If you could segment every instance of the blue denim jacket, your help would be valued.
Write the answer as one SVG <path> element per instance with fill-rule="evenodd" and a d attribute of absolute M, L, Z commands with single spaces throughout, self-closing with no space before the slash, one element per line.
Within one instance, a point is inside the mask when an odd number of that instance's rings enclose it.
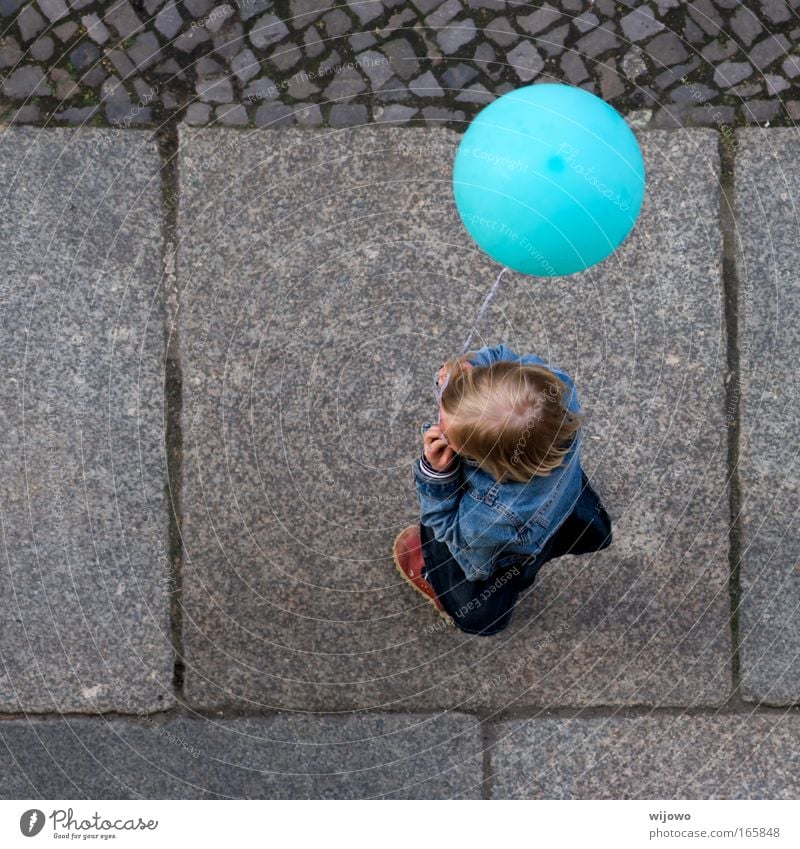
<path fill-rule="evenodd" d="M 420 506 L 420 522 L 430 528 L 436 539 L 447 544 L 453 557 L 463 569 L 467 579 L 473 581 L 488 578 L 492 572 L 509 564 L 520 557 L 535 556 L 572 511 L 580 495 L 582 483 L 580 456 L 583 434 L 580 428 L 562 465 L 546 476 L 536 476 L 526 483 L 514 481 L 498 482 L 487 472 L 479 468 L 476 461 L 455 455 L 452 471 L 436 474 L 421 456 L 414 462 L 413 470 Z M 497 346 L 480 348 L 469 360 L 474 366 L 485 366 L 500 360 L 516 360 L 529 364 L 543 364 L 566 383 L 571 390 L 568 406 L 572 412 L 580 412 L 579 397 L 572 378 L 565 372 L 548 364 L 535 354 L 520 356 L 502 344 Z"/>

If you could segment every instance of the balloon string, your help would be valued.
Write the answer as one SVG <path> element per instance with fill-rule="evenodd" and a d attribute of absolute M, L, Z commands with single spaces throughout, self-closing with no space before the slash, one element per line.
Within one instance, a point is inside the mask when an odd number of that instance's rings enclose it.
<path fill-rule="evenodd" d="M 494 298 L 499 288 L 500 281 L 502 276 L 508 269 L 506 266 L 500 272 L 493 286 L 485 298 L 476 318 L 474 326 L 472 331 L 467 338 L 459 355 L 460 357 L 469 350 L 470 344 L 490 304 Z"/>

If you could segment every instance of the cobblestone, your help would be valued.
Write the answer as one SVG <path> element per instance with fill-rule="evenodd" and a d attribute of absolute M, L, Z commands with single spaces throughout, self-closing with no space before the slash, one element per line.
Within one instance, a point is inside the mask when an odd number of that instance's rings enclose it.
<path fill-rule="evenodd" d="M 452 122 L 459 123 L 465 121 L 465 112 L 458 110 L 453 110 L 440 107 L 429 106 L 422 109 L 422 114 L 427 120 L 435 123 Z"/>
<path fill-rule="evenodd" d="M 459 0 L 447 0 L 443 4 L 439 5 L 436 10 L 425 18 L 425 22 L 428 27 L 432 29 L 436 29 L 449 23 L 461 10 L 461 5 Z"/>
<path fill-rule="evenodd" d="M 76 46 L 69 54 L 70 60 L 79 71 L 90 67 L 98 60 L 101 55 L 100 51 L 92 42 L 83 41 Z M 159 44 L 156 41 L 156 49 Z"/>
<path fill-rule="evenodd" d="M 105 14 L 103 19 L 105 23 L 115 30 L 120 38 L 126 39 L 139 32 L 143 29 L 143 23 L 137 16 L 130 3 L 125 0 L 119 2 L 115 2 Z"/>
<path fill-rule="evenodd" d="M 727 88 L 749 77 L 753 72 L 752 66 L 746 62 L 725 62 L 718 66 L 715 72 L 714 77 L 715 82 L 720 86 Z"/>
<path fill-rule="evenodd" d="M 194 19 L 198 19 L 206 15 L 211 9 L 214 4 L 213 0 L 183 0 L 183 6 L 187 9 Z"/>
<path fill-rule="evenodd" d="M 368 77 L 369 77 L 373 90 L 377 89 L 393 75 L 393 70 L 386 57 L 374 50 L 368 50 L 358 55 L 357 58 L 359 66 Z"/>
<path fill-rule="evenodd" d="M 3 85 L 3 93 L 11 98 L 20 99 L 35 95 L 44 95 L 50 93 L 50 88 L 45 75 L 39 66 L 31 65 L 25 65 L 15 70 L 8 76 Z"/>
<path fill-rule="evenodd" d="M 569 23 L 561 26 L 549 31 L 538 39 L 537 38 L 536 44 L 541 51 L 552 57 L 558 56 L 564 49 L 564 44 L 570 29 Z M 525 44 L 530 44 L 530 42 L 521 42 L 517 47 L 521 47 Z"/>
<path fill-rule="evenodd" d="M 334 104 L 331 108 L 329 118 L 329 124 L 333 127 L 359 126 L 367 123 L 368 119 L 367 106 L 360 104 Z"/>
<path fill-rule="evenodd" d="M 759 0 L 762 12 L 772 23 L 777 24 L 790 20 L 791 13 L 786 3 L 782 0 Z"/>
<path fill-rule="evenodd" d="M 693 0 L 688 4 L 688 9 L 689 13 L 705 33 L 712 37 L 718 37 L 723 24 L 722 18 L 712 4 L 711 0 Z"/>
<path fill-rule="evenodd" d="M 243 4 L 239 7 L 238 15 L 240 19 L 245 22 L 262 13 L 267 11 L 272 8 L 273 4 L 272 0 L 250 0 L 250 2 Z M 326 0 L 320 0 L 316 4 L 316 9 L 322 9 L 331 4 Z"/>
<path fill-rule="evenodd" d="M 702 84 L 693 84 L 691 87 L 686 85 L 680 85 L 671 92 L 672 99 L 676 102 L 685 103 L 701 103 L 712 99 L 716 90 Z"/>
<path fill-rule="evenodd" d="M 712 63 L 718 63 L 725 59 L 731 58 L 739 52 L 739 49 L 733 40 L 718 40 L 706 45 L 700 51 L 703 58 Z"/>
<path fill-rule="evenodd" d="M 87 31 L 87 36 L 98 44 L 105 44 L 111 36 L 109 30 L 96 14 L 92 13 L 81 17 L 81 22 Z"/>
<path fill-rule="evenodd" d="M 506 47 L 519 41 L 519 34 L 508 19 L 505 17 L 499 17 L 490 21 L 483 31 L 489 40 L 502 47 Z"/>
<path fill-rule="evenodd" d="M 439 85 L 435 77 L 432 72 L 428 71 L 422 75 L 409 83 L 409 89 L 415 94 L 422 97 L 439 97 L 444 94 L 443 90 Z"/>
<path fill-rule="evenodd" d="M 589 75 L 585 65 L 578 54 L 568 50 L 561 59 L 561 67 L 565 74 L 567 79 L 571 84 L 576 85 L 588 78 Z"/>
<path fill-rule="evenodd" d="M 645 38 L 663 30 L 664 26 L 662 22 L 656 19 L 651 8 L 646 5 L 636 9 L 621 19 L 620 23 L 623 31 L 629 40 L 636 42 L 640 41 Z"/>
<path fill-rule="evenodd" d="M 647 52 L 650 57 L 666 66 L 674 65 L 686 60 L 689 55 L 684 44 L 674 33 L 668 32 L 660 34 L 651 40 L 647 46 Z"/>
<path fill-rule="evenodd" d="M 191 125 L 202 125 L 208 123 L 211 111 L 209 104 L 196 101 L 188 106 L 184 120 Z"/>
<path fill-rule="evenodd" d="M 356 13 L 362 24 L 367 24 L 383 13 L 380 3 L 373 2 L 373 0 L 347 0 L 349 7 Z"/>
<path fill-rule="evenodd" d="M 439 45 L 445 53 L 454 54 L 464 46 L 474 39 L 477 31 L 474 22 L 470 19 L 466 19 L 453 26 L 449 26 L 444 28 L 438 33 L 437 38 Z"/>
<path fill-rule="evenodd" d="M 201 47 L 204 43 L 212 40 L 204 28 L 200 27 L 196 27 L 182 32 L 180 36 L 173 40 L 173 46 L 181 52 L 189 54 Z"/>
<path fill-rule="evenodd" d="M 136 38 L 135 42 L 127 51 L 129 57 L 135 65 L 138 71 L 144 70 L 157 62 L 161 55 L 161 48 L 157 37 L 151 32 L 145 32 Z"/>
<path fill-rule="evenodd" d="M 319 106 L 315 104 L 311 104 L 300 108 L 295 111 L 295 119 L 298 124 L 309 126 L 319 126 L 323 121 L 321 111 Z"/>
<path fill-rule="evenodd" d="M 196 87 L 197 94 L 200 99 L 206 102 L 228 103 L 232 101 L 233 97 L 233 90 L 231 82 L 227 77 L 213 77 L 198 80 Z"/>
<path fill-rule="evenodd" d="M 748 114 L 753 117 L 750 119 L 759 122 L 764 122 L 770 120 L 775 117 L 779 108 L 779 104 L 777 100 L 765 100 L 749 99 L 745 105 L 745 109 Z"/>
<path fill-rule="evenodd" d="M 54 41 L 48 36 L 43 36 L 36 41 L 30 49 L 30 53 L 32 58 L 38 61 L 44 61 L 48 59 L 52 56 L 54 49 Z"/>
<path fill-rule="evenodd" d="M 506 53 L 506 57 L 513 67 L 520 79 L 526 82 L 531 80 L 538 75 L 540 71 L 544 68 L 544 61 L 539 53 L 533 45 L 529 41 L 524 41 L 511 50 Z"/>
<path fill-rule="evenodd" d="M 759 35 L 763 32 L 762 24 L 751 9 L 745 6 L 741 6 L 731 18 L 731 29 L 734 33 L 745 46 L 749 46 L 755 39 Z"/>
<path fill-rule="evenodd" d="M 770 34 L 766 38 L 752 46 L 748 55 L 749 61 L 760 70 L 765 70 L 777 58 L 785 55 L 790 45 L 788 39 L 782 34 L 775 35 Z"/>
<path fill-rule="evenodd" d="M 598 27 L 586 35 L 579 39 L 575 46 L 581 53 L 585 53 L 591 57 L 595 57 L 611 49 L 618 47 L 620 43 L 619 39 L 615 36 L 611 27 Z"/>
<path fill-rule="evenodd" d="M 419 111 L 413 107 L 408 107 L 401 104 L 390 104 L 389 106 L 383 107 L 376 107 L 373 111 L 373 116 L 376 121 L 399 123 L 404 123 Z"/>
<path fill-rule="evenodd" d="M 285 104 L 277 102 L 265 103 L 258 107 L 255 114 L 255 124 L 257 127 L 264 126 L 277 127 L 279 126 L 290 125 L 294 123 L 293 110 Z"/>
<path fill-rule="evenodd" d="M 800 75 L 800 57 L 790 56 L 785 59 L 782 64 L 782 69 L 784 74 L 791 78 L 793 78 Z"/>
<path fill-rule="evenodd" d="M 599 67 L 600 77 L 601 95 L 606 101 L 610 101 L 622 94 L 625 89 L 625 84 L 621 79 L 616 67 L 616 62 L 612 57 L 605 63 L 601 63 Z"/>
<path fill-rule="evenodd" d="M 361 33 L 356 33 L 349 38 L 349 42 L 353 50 L 357 52 L 362 50 L 375 44 L 376 40 L 373 34 L 369 32 L 363 32 Z"/>
<path fill-rule="evenodd" d="M 52 24 L 62 18 L 67 16 L 69 11 L 64 0 L 37 0 L 38 6 Z"/>
<path fill-rule="evenodd" d="M 18 64 L 22 57 L 22 53 L 17 42 L 13 37 L 8 36 L 0 40 L 0 68 L 5 68 L 12 67 Z"/>
<path fill-rule="evenodd" d="M 599 25 L 600 21 L 598 17 L 591 12 L 585 12 L 574 19 L 573 22 L 574 26 L 581 32 L 586 32 Z"/>
<path fill-rule="evenodd" d="M 343 36 L 348 33 L 352 26 L 350 18 L 338 7 L 322 18 L 327 35 L 335 38 Z"/>
<path fill-rule="evenodd" d="M 242 25 L 237 21 L 231 21 L 213 37 L 214 51 L 216 54 L 229 61 L 233 59 L 242 49 L 246 47 L 246 41 Z"/>
<path fill-rule="evenodd" d="M 464 87 L 478 76 L 478 70 L 475 68 L 462 62 L 455 66 L 447 69 L 443 74 L 443 79 L 447 86 L 454 89 L 460 89 Z"/>
<path fill-rule="evenodd" d="M 663 72 L 656 77 L 655 82 L 661 89 L 667 90 L 681 80 L 684 75 L 688 75 L 701 66 L 701 59 L 695 55 L 689 62 L 672 68 Z"/>
<path fill-rule="evenodd" d="M 231 69 L 242 84 L 246 84 L 251 79 L 259 74 L 260 70 L 260 66 L 257 58 L 251 50 L 245 49 L 236 55 L 231 62 Z"/>
<path fill-rule="evenodd" d="M 254 47 L 261 49 L 280 41 L 288 35 L 289 31 L 287 27 L 279 17 L 273 14 L 267 14 L 258 19 L 255 23 L 254 27 L 250 30 L 249 37 Z"/>
<path fill-rule="evenodd" d="M 215 114 L 217 121 L 224 125 L 247 125 L 249 121 L 246 109 L 240 104 L 227 104 L 216 107 Z"/>
<path fill-rule="evenodd" d="M 545 30 L 553 24 L 561 21 L 561 12 L 549 3 L 543 3 L 538 10 L 528 15 L 518 17 L 517 22 L 522 29 L 530 35 L 535 35 Z"/>
<path fill-rule="evenodd" d="M 386 43 L 381 47 L 381 51 L 389 59 L 394 73 L 401 79 L 407 81 L 418 72 L 419 63 L 412 45 L 407 38 L 396 38 Z"/>
<path fill-rule="evenodd" d="M 31 41 L 45 28 L 45 20 L 36 10 L 31 4 L 22 9 L 17 19 L 17 24 L 19 28 L 21 37 L 25 43 Z"/>
<path fill-rule="evenodd" d="M 493 100 L 493 95 L 482 84 L 478 83 L 469 88 L 465 88 L 456 95 L 456 100 L 460 102 L 470 102 L 487 104 Z"/>
<path fill-rule="evenodd" d="M 182 29 L 184 22 L 176 5 L 174 0 L 170 0 L 161 10 L 156 17 L 155 22 L 156 29 L 169 41 Z"/>
<path fill-rule="evenodd" d="M 773 74 L 767 74 L 765 77 L 765 81 L 767 88 L 767 93 L 770 95 L 775 95 L 785 90 L 791 86 L 783 77 Z"/>
<path fill-rule="evenodd" d="M 324 90 L 325 99 L 329 100 L 347 97 L 351 97 L 366 91 L 367 86 L 360 74 L 355 68 L 345 68 L 345 69 L 333 75 L 333 79 Z"/>
<path fill-rule="evenodd" d="M 112 75 L 107 78 L 101 86 L 101 101 L 104 105 L 106 117 L 110 123 L 122 121 L 130 115 L 132 105 L 126 89 L 118 78 Z"/>

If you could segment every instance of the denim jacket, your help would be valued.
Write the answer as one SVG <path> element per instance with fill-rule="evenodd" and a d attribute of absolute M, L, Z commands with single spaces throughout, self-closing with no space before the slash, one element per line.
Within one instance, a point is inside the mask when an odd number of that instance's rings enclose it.
<path fill-rule="evenodd" d="M 498 482 L 487 472 L 479 468 L 476 461 L 457 455 L 445 472 L 437 472 L 431 468 L 423 456 L 414 461 L 413 470 L 420 506 L 420 522 L 429 527 L 437 540 L 446 543 L 452 555 L 470 581 L 486 579 L 492 572 L 524 557 L 535 556 L 572 511 L 580 495 L 582 484 L 582 472 L 579 455 L 583 434 L 580 428 L 568 453 L 559 467 L 546 476 L 535 476 L 528 482 L 507 481 Z M 479 349 L 468 360 L 475 366 L 487 366 L 499 360 L 520 361 L 527 364 L 542 364 L 564 381 L 571 390 L 568 406 L 571 412 L 580 412 L 579 398 L 572 377 L 533 354 L 520 356 L 502 344 Z"/>

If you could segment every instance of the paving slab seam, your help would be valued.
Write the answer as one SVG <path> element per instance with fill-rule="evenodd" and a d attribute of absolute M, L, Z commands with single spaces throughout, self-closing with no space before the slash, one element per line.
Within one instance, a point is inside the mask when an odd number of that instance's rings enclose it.
<path fill-rule="evenodd" d="M 113 711 L 96 713 L 80 712 L 0 713 L 0 724 L 27 719 L 46 720 L 81 719 L 125 720 L 150 724 L 156 721 L 168 721 L 182 719 L 229 721 L 240 719 L 268 719 L 289 715 L 305 715 L 317 718 L 331 718 L 357 715 L 368 716 L 441 716 L 452 713 L 471 718 L 480 723 L 483 730 L 486 749 L 491 749 L 494 740 L 493 729 L 496 724 L 510 720 L 614 718 L 644 718 L 652 716 L 711 716 L 720 718 L 741 716 L 800 713 L 800 703 L 789 705 L 752 704 L 741 700 L 740 704 L 724 709 L 713 706 L 695 706 L 691 707 L 634 705 L 596 705 L 584 707 L 525 707 L 514 709 L 493 711 L 489 714 L 484 710 L 461 709 L 446 711 L 434 709 L 309 711 L 285 710 L 257 711 L 198 709 L 182 706 L 152 713 L 124 713 Z"/>
<path fill-rule="evenodd" d="M 176 318 L 179 301 L 177 270 L 179 176 L 178 171 L 178 131 L 174 121 L 170 120 L 161 126 L 156 134 L 162 164 L 160 169 L 162 198 L 163 274 L 165 308 L 165 348 L 166 352 L 164 377 L 165 429 L 165 452 L 167 460 L 167 479 L 165 487 L 169 508 L 168 525 L 170 572 L 170 613 L 172 640 L 175 654 L 173 677 L 173 690 L 177 700 L 182 698 L 184 672 L 182 630 L 182 567 L 181 506 L 182 456 L 183 440 L 181 422 L 182 394 L 182 377 L 179 332 Z"/>
<path fill-rule="evenodd" d="M 739 427 L 741 367 L 738 349 L 739 342 L 738 279 L 735 254 L 736 223 L 733 198 L 735 174 L 736 144 L 735 136 L 721 132 L 719 142 L 720 168 L 720 228 L 722 236 L 722 279 L 724 295 L 727 350 L 726 418 L 728 442 L 729 497 L 730 515 L 728 556 L 730 571 L 729 575 L 732 691 L 726 706 L 733 708 L 748 705 L 741 696 L 741 659 L 740 626 L 742 537 L 741 528 L 741 485 L 739 473 L 740 435 Z"/>
<path fill-rule="evenodd" d="M 492 757 L 492 750 L 497 743 L 497 735 L 495 726 L 494 715 L 492 714 L 488 716 L 484 715 L 480 721 L 481 738 L 483 754 L 482 770 L 483 776 L 481 792 L 481 798 L 487 800 L 492 800 L 493 784 Z"/>

